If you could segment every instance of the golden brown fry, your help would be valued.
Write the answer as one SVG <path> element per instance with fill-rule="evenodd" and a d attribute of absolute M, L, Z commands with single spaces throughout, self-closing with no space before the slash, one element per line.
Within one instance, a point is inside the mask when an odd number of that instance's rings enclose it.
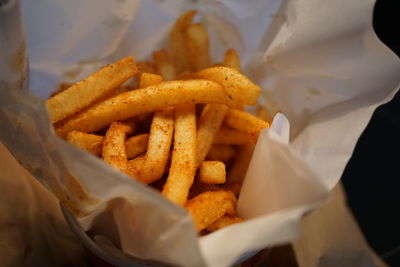
<path fill-rule="evenodd" d="M 67 141 L 72 144 L 84 150 L 96 155 L 100 156 L 102 153 L 102 149 L 103 145 L 104 137 L 99 135 L 89 134 L 77 131 L 70 131 L 67 136 Z M 148 138 L 149 140 L 149 134 L 141 134 L 136 136 L 130 137 L 125 143 L 127 157 L 128 159 L 133 158 L 146 152 L 147 148 Z"/>
<path fill-rule="evenodd" d="M 71 115 L 80 111 L 94 102 L 110 91 L 114 89 L 133 76 L 138 72 L 138 70 L 132 57 L 128 57 L 111 64 L 107 65 L 71 87 L 64 91 L 47 100 L 46 104 L 49 111 L 52 123 L 62 120 Z"/>
<path fill-rule="evenodd" d="M 225 165 L 223 162 L 219 161 L 203 161 L 200 166 L 199 170 L 198 181 L 205 184 L 222 184 L 226 182 L 226 174 Z"/>
<path fill-rule="evenodd" d="M 208 33 L 204 27 L 200 24 L 192 24 L 186 29 L 185 34 L 185 38 L 189 59 L 189 66 L 192 71 L 197 71 L 201 70 L 210 66 L 211 62 L 209 48 L 209 38 Z"/>
<path fill-rule="evenodd" d="M 193 183 L 195 173 L 196 157 L 196 123 L 195 106 L 193 104 L 189 105 L 179 106 L 175 108 L 175 125 L 174 144 L 171 165 L 167 181 L 162 192 L 164 196 L 173 202 L 181 206 L 185 205 L 190 188 Z"/>
<path fill-rule="evenodd" d="M 247 169 L 251 160 L 255 145 L 253 144 L 247 144 L 240 147 L 236 154 L 237 155 L 232 166 L 231 166 L 227 179 L 227 183 L 231 184 L 236 183 L 237 183 L 241 184 L 246 175 Z"/>
<path fill-rule="evenodd" d="M 197 148 L 197 168 L 203 162 L 206 156 L 212 145 L 213 140 L 215 135 L 220 128 L 223 121 L 228 111 L 228 107 L 224 105 L 212 104 L 207 104 L 204 108 L 200 117 L 199 126 L 198 126 L 196 142 Z"/>
<path fill-rule="evenodd" d="M 148 73 L 142 73 L 140 80 L 139 87 L 140 88 L 144 88 L 153 85 L 161 83 L 163 80 L 163 79 L 160 75 Z"/>
<path fill-rule="evenodd" d="M 101 155 L 102 151 L 103 141 L 103 136 L 96 135 L 92 134 L 83 133 L 78 131 L 72 131 L 68 133 L 66 140 L 70 143 L 86 151 L 95 155 Z"/>
<path fill-rule="evenodd" d="M 114 167 L 126 173 L 127 167 L 127 158 L 125 144 L 126 135 L 132 132 L 133 130 L 131 126 L 124 124 L 120 122 L 113 122 L 108 129 L 104 138 L 103 148 L 102 155 L 104 161 Z"/>
<path fill-rule="evenodd" d="M 253 139 L 257 139 L 259 132 L 263 129 L 269 127 L 269 123 L 258 118 L 246 112 L 234 109 L 229 109 L 229 110 L 225 118 L 225 122 L 227 126 L 231 127 L 247 134 Z"/>
<path fill-rule="evenodd" d="M 191 25 L 193 18 L 197 12 L 194 10 L 190 10 L 179 17 L 173 27 L 170 33 L 169 40 L 169 52 L 171 56 L 172 61 L 176 69 L 176 73 L 178 74 L 185 71 L 189 70 L 189 59 L 185 41 L 185 32 L 187 28 Z"/>
<path fill-rule="evenodd" d="M 82 113 L 76 115 L 65 121 L 65 123 L 57 128 L 56 132 L 63 137 L 70 131 L 77 130 L 89 133 L 99 130 L 117 120 L 124 120 L 142 114 L 162 109 L 166 107 L 180 104 L 213 103 L 225 104 L 231 106 L 237 106 L 237 104 L 229 99 L 223 88 L 217 83 L 205 80 L 188 80 L 186 81 L 173 81 L 163 82 L 157 85 L 135 90 L 121 94 L 96 105 Z"/>
<path fill-rule="evenodd" d="M 175 67 L 173 65 L 170 61 L 167 52 L 164 50 L 159 50 L 161 51 L 157 51 L 153 52 L 153 57 L 154 63 L 156 67 L 157 72 L 161 75 L 163 79 L 167 81 L 170 80 L 174 80 L 176 75 Z"/>
<path fill-rule="evenodd" d="M 227 50 L 224 56 L 224 60 L 223 64 L 225 67 L 229 67 L 235 69 L 240 72 L 241 72 L 240 60 L 238 55 L 236 51 L 234 49 L 231 49 Z"/>
<path fill-rule="evenodd" d="M 136 64 L 138 68 L 141 73 L 147 73 L 156 74 L 156 70 L 154 65 L 150 62 L 146 61 L 140 61 L 142 62 L 137 62 Z"/>
<path fill-rule="evenodd" d="M 145 133 L 141 134 L 128 138 L 125 143 L 127 158 L 130 159 L 134 158 L 146 152 L 149 138 L 149 134 Z"/>
<path fill-rule="evenodd" d="M 207 227 L 206 228 L 209 232 L 213 232 L 233 224 L 242 222 L 244 220 L 239 217 L 231 215 L 225 215 Z"/>
<path fill-rule="evenodd" d="M 213 141 L 213 144 L 230 145 L 242 145 L 253 142 L 248 135 L 244 133 L 234 129 L 226 127 L 221 127 L 219 131 L 216 134 Z"/>
<path fill-rule="evenodd" d="M 133 177 L 134 178 L 140 181 L 142 166 L 142 165 L 145 160 L 145 155 L 141 155 L 127 162 L 127 168 L 126 173 Z"/>
<path fill-rule="evenodd" d="M 225 190 L 218 190 L 220 191 L 205 192 L 188 201 L 185 206 L 188 211 L 191 215 L 193 219 L 196 229 L 199 232 L 226 214 L 234 214 L 237 200 L 233 193 L 229 191 Z"/>
<path fill-rule="evenodd" d="M 226 162 L 233 158 L 235 156 L 235 152 L 233 148 L 229 145 L 212 145 L 212 146 L 208 153 L 206 158 L 209 160 L 214 160 L 219 161 Z"/>
<path fill-rule="evenodd" d="M 261 91 L 260 87 L 256 85 L 252 82 L 245 76 L 236 70 L 231 68 L 223 67 L 212 67 L 200 71 L 194 74 L 195 77 L 201 79 L 206 79 L 217 82 L 222 85 L 227 92 L 230 98 L 237 102 L 241 104 L 248 105 L 255 105 L 259 96 Z"/>
<path fill-rule="evenodd" d="M 149 141 L 145 160 L 141 167 L 141 171 L 140 180 L 146 184 L 151 183 L 161 178 L 163 174 L 168 160 L 169 154 L 170 149 L 173 137 L 174 127 L 174 111 L 171 107 L 163 110 L 154 112 L 154 115 L 151 127 Z"/>

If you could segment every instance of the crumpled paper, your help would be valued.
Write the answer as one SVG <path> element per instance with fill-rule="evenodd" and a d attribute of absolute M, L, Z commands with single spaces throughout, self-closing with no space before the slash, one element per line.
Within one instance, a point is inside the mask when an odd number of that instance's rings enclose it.
<path fill-rule="evenodd" d="M 291 121 L 291 143 L 287 146 L 288 124 L 284 117 L 278 117 L 271 130 L 264 130 L 260 137 L 239 200 L 239 212 L 247 221 L 198 239 L 188 216 L 184 210 L 171 204 L 155 192 L 110 168 L 98 159 L 72 147 L 54 135 L 45 112 L 42 99 L 31 94 L 8 90 L 0 90 L 1 113 L 0 123 L 7 131 L 1 132 L 0 137 L 26 168 L 51 189 L 64 204 L 78 216 L 79 223 L 97 243 L 85 244 L 101 247 L 115 264 L 123 267 L 135 261 L 118 252 L 120 248 L 129 255 L 169 264 L 193 266 L 229 266 L 266 246 L 291 241 L 298 235 L 297 222 L 303 214 L 317 207 L 327 196 L 327 190 L 332 188 L 338 180 L 361 132 L 367 123 L 375 107 L 391 98 L 399 81 L 397 75 L 400 65 L 396 57 L 382 45 L 373 33 L 371 25 L 373 1 L 331 1 L 323 4 L 318 0 L 304 1 L 186 1 L 180 0 L 154 1 L 65 1 L 43 0 L 22 2 L 31 62 L 31 92 L 46 98 L 60 81 L 76 81 L 104 64 L 130 54 L 139 59 L 145 58 L 154 50 L 164 46 L 167 34 L 177 16 L 187 9 L 196 8 L 210 32 L 213 58 L 219 61 L 225 48 L 235 47 L 240 53 L 246 74 L 263 87 L 263 96 L 259 102 L 273 111 L 280 111 Z"/>

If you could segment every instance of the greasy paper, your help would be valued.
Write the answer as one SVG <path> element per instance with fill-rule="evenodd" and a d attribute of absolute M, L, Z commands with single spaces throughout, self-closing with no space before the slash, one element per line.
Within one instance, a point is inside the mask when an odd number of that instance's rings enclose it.
<path fill-rule="evenodd" d="M 1 125 L 7 130 L 0 133 L 0 137 L 26 168 L 51 189 L 67 208 L 77 215 L 78 222 L 98 244 L 85 242 L 89 246 L 106 250 L 116 265 L 123 266 L 135 261 L 118 252 L 120 247 L 127 255 L 170 264 L 193 266 L 229 266 L 264 247 L 293 240 L 298 234 L 297 224 L 303 214 L 315 208 L 326 199 L 328 190 L 336 184 L 361 132 L 378 104 L 390 100 L 398 83 L 399 61 L 375 36 L 371 26 L 373 1 L 281 1 L 276 0 L 264 1 L 212 0 L 196 1 L 170 0 L 125 1 L 93 0 L 82 2 L 77 0 L 67 1 L 42 0 L 22 2 L 30 56 L 30 94 L 7 90 L 0 90 Z M 152 190 L 107 166 L 97 158 L 71 146 L 54 135 L 45 112 L 42 99 L 32 94 L 47 97 L 59 83 L 76 81 L 103 65 L 130 54 L 139 60 L 146 58 L 154 50 L 165 47 L 168 32 L 176 18 L 184 11 L 193 8 L 199 10 L 198 20 L 204 22 L 210 33 L 213 59 L 220 61 L 225 50 L 233 46 L 240 53 L 245 73 L 262 86 L 263 92 L 260 102 L 273 112 L 280 111 L 287 117 L 279 116 L 270 128 L 261 134 L 243 186 L 238 206 L 239 212 L 247 221 L 198 239 L 189 216 L 182 208 L 174 206 Z"/>

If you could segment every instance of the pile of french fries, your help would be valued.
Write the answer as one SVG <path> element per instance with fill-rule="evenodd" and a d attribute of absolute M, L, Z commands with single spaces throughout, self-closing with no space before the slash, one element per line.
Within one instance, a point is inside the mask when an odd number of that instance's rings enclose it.
<path fill-rule="evenodd" d="M 170 33 L 169 50 L 155 51 L 152 55 L 152 60 L 136 63 L 132 57 L 128 57 L 102 68 L 88 77 L 54 95 L 46 102 L 56 133 L 72 144 L 82 149 L 102 158 L 105 162 L 135 179 L 160 191 L 163 196 L 178 205 L 185 207 L 192 216 L 197 231 L 201 234 L 210 233 L 228 225 L 242 221 L 236 214 L 236 201 L 260 130 L 269 127 L 269 123 L 244 111 L 244 105 L 256 105 L 261 89 L 241 73 L 239 58 L 235 50 L 231 49 L 226 52 L 222 63 L 212 65 L 209 50 L 209 37 L 204 25 L 192 22 L 197 11 L 188 11 L 179 17 Z M 137 84 L 127 86 L 128 82 Z"/>

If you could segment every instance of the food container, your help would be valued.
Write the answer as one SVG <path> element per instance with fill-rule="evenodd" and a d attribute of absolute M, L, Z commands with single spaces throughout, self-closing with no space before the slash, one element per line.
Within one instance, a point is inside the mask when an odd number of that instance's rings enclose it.
<path fill-rule="evenodd" d="M 265 247 L 292 241 L 298 236 L 297 223 L 304 214 L 316 208 L 327 199 L 329 191 L 337 182 L 361 132 L 365 127 L 375 107 L 391 99 L 399 82 L 397 74 L 400 69 L 398 60 L 375 36 L 371 26 L 373 1 L 333 1 L 323 4 L 316 0 L 304 1 L 164 1 L 84 1 L 58 1 L 42 0 L 34 3 L 27 1 L 23 3 L 31 60 L 30 92 L 0 90 L 1 124 L 7 130 L 0 133 L 0 138 L 27 169 L 53 192 L 68 210 L 76 215 L 80 228 L 64 207 L 64 213 L 71 226 L 93 252 L 118 266 L 137 264 L 135 257 L 171 265 L 210 266 L 229 266 Z M 129 54 L 143 60 L 154 50 L 164 46 L 168 31 L 179 14 L 191 8 L 199 9 L 200 17 L 210 31 L 213 58 L 219 59 L 226 48 L 233 46 L 241 55 L 245 73 L 262 86 L 263 94 L 260 103 L 273 111 L 281 111 L 283 115 L 276 118 L 271 129 L 262 132 L 245 180 L 239 202 L 239 213 L 246 221 L 198 239 L 188 214 L 182 209 L 168 202 L 153 191 L 107 166 L 98 159 L 73 147 L 54 135 L 41 97 L 47 97 L 60 82 L 78 80 L 100 66 Z M 87 239 L 85 231 L 94 239 Z"/>

